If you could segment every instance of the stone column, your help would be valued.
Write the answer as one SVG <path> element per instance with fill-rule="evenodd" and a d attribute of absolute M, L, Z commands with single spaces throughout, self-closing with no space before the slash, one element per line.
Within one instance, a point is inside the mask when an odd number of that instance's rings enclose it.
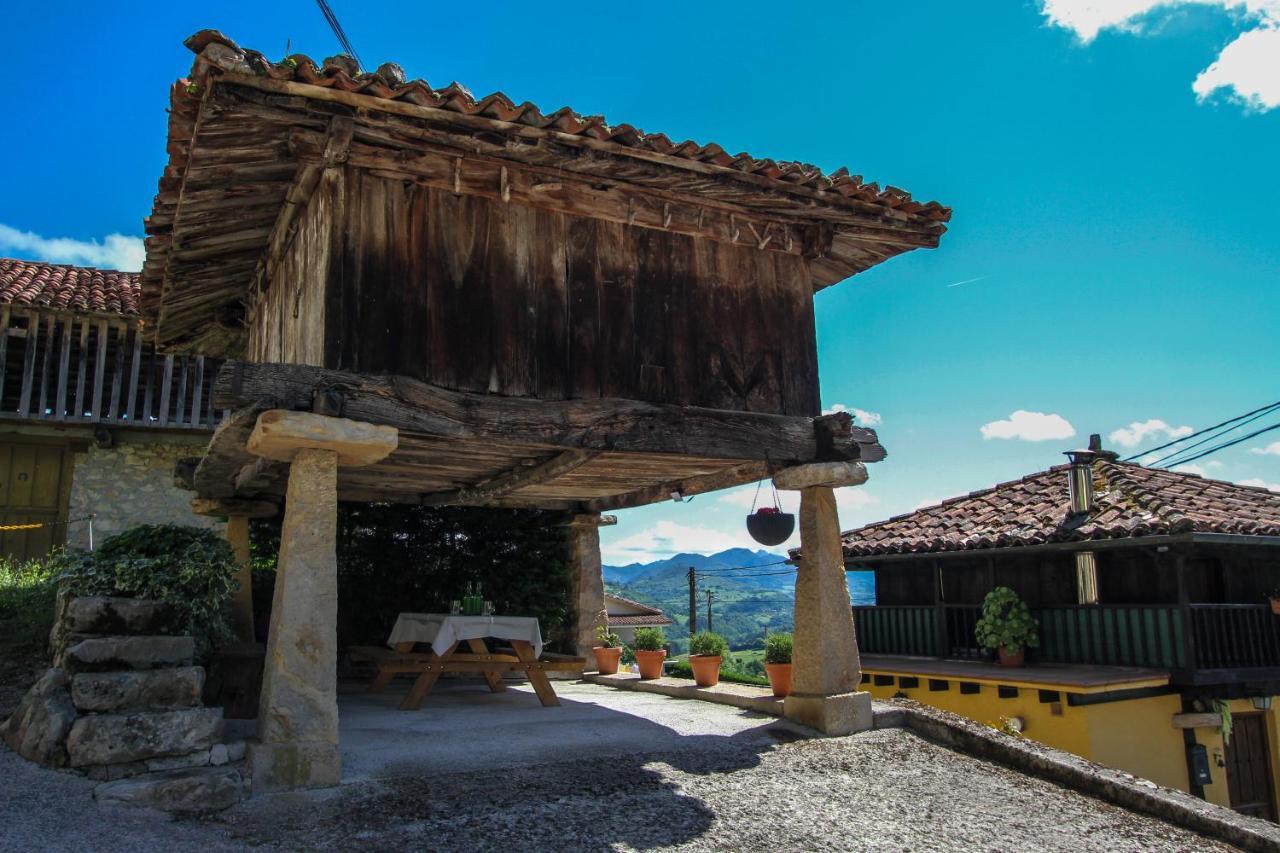
<path fill-rule="evenodd" d="M 567 541 L 572 579 L 572 604 L 575 616 L 575 654 L 585 658 L 590 666 L 594 661 L 592 649 L 596 644 L 596 626 L 605 623 L 604 590 L 599 535 L 599 526 L 616 524 L 616 517 L 593 514 L 575 515 L 567 524 Z"/>
<path fill-rule="evenodd" d="M 859 463 L 818 463 L 785 470 L 774 477 L 777 488 L 801 491 L 800 522 L 802 558 L 797 566 L 792 691 L 784 702 L 784 716 L 830 735 L 846 735 L 872 727 L 871 695 L 856 691 L 860 681 L 860 666 L 842 550 L 838 514 L 833 487 L 866 482 L 865 468 Z"/>
<path fill-rule="evenodd" d="M 393 451 L 398 440 L 395 429 L 305 413 L 269 411 L 262 414 L 247 445 L 250 452 L 272 459 L 291 462 L 258 719 L 258 741 L 250 744 L 247 757 L 254 793 L 336 785 L 341 779 L 336 688 L 337 559 L 336 552 L 338 466 L 371 464 Z"/>
<path fill-rule="evenodd" d="M 232 625 L 237 641 L 246 644 L 255 643 L 251 569 L 250 559 L 249 517 L 241 515 L 228 516 L 225 531 L 225 536 L 232 549 L 239 568 L 236 575 L 238 587 L 232 602 Z"/>

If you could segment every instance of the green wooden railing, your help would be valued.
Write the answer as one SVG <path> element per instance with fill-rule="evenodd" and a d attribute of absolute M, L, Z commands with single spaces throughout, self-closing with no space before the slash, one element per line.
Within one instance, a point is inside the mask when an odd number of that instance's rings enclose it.
<path fill-rule="evenodd" d="M 1035 609 L 1032 614 L 1040 623 L 1040 644 L 1037 653 L 1039 659 L 1048 662 L 1148 667 L 1178 670 L 1184 666 L 1184 644 L 1182 612 L 1177 605 L 1078 605 Z"/>

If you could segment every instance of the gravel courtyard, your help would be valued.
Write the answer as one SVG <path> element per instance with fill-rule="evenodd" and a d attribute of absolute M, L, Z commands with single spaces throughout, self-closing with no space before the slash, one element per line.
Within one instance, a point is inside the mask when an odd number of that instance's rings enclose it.
<path fill-rule="evenodd" d="M 99 808 L 91 800 L 92 784 L 74 775 L 40 770 L 0 747 L 0 850 L 215 851 L 264 847 L 277 849 L 608 850 L 816 850 L 1227 850 L 1233 848 L 1040 781 L 943 749 L 903 730 L 887 729 L 839 739 L 805 739 L 785 723 L 727 707 L 559 681 L 563 707 L 543 710 L 523 688 L 495 696 L 467 685 L 441 691 L 434 708 L 404 715 L 393 710 L 397 698 L 347 693 L 342 704 L 346 782 L 334 791 L 258 797 L 218 816 L 177 820 Z"/>

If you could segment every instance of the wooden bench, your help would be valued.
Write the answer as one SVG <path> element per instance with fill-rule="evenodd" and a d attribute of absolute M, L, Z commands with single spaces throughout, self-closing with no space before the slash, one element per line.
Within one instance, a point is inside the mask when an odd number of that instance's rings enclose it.
<path fill-rule="evenodd" d="M 419 708 L 442 673 L 481 673 L 493 693 L 505 691 L 506 687 L 501 677 L 502 672 L 524 672 L 543 706 L 558 706 L 559 702 L 546 672 L 582 672 L 586 662 L 584 658 L 547 653 L 535 658 L 531 644 L 521 641 L 512 641 L 512 648 L 490 651 L 483 640 L 468 640 L 469 653 L 457 653 L 457 643 L 440 656 L 433 651 L 415 652 L 404 643 L 395 649 L 376 646 L 353 647 L 347 652 L 352 661 L 372 663 L 378 671 L 369 688 L 370 692 L 382 692 L 398 674 L 413 674 L 417 676 L 413 686 L 400 706 L 405 711 Z"/>

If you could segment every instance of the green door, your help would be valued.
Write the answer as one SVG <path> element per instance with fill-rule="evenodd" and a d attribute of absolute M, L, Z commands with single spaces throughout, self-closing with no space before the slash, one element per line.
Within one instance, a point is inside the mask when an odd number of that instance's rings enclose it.
<path fill-rule="evenodd" d="M 65 529 L 72 471 L 72 456 L 65 442 L 30 440 L 20 436 L 0 436 L 0 555 L 22 560 L 40 557 L 66 541 Z M 8 529 L 17 526 L 24 529 Z"/>

